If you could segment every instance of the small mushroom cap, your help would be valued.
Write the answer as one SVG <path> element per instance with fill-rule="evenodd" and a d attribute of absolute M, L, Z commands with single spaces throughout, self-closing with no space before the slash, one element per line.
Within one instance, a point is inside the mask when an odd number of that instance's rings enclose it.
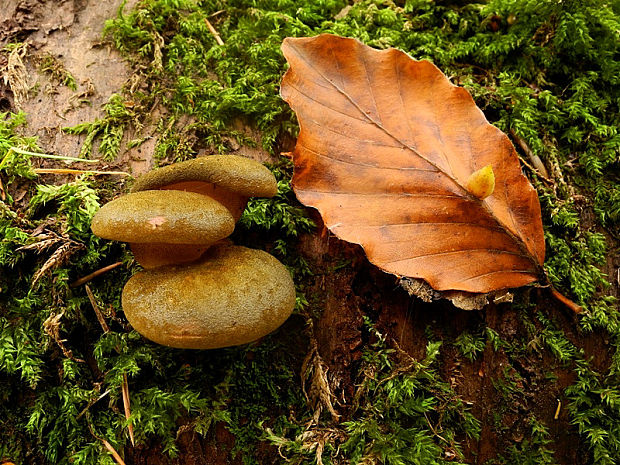
<path fill-rule="evenodd" d="M 214 184 L 245 197 L 273 197 L 277 192 L 277 183 L 273 174 L 259 162 L 245 157 L 233 155 L 211 155 L 213 156 L 202 157 L 166 166 L 149 172 L 137 179 L 132 188 L 132 192 L 154 189 L 160 189 L 172 184 L 193 181 L 200 181 Z"/>
<path fill-rule="evenodd" d="M 179 348 L 210 349 L 244 344 L 255 340 L 275 330 L 289 317 L 295 305 L 295 288 L 289 272 L 276 258 L 263 251 L 228 245 L 214 245 L 199 262 L 189 265 L 167 266 L 136 273 L 123 288 L 122 303 L 125 314 L 132 326 L 145 337 L 159 344 Z"/>
<path fill-rule="evenodd" d="M 91 228 L 94 234 L 103 238 L 128 242 L 188 244 L 211 244 L 231 234 L 234 229 L 234 220 L 228 209 L 212 198 L 197 193 L 180 191 L 160 191 L 156 190 L 132 193 L 116 199 L 104 205 L 93 217 Z"/>
<path fill-rule="evenodd" d="M 179 190 L 198 193 L 209 196 L 224 205 L 231 213 L 236 222 L 240 219 L 246 207 L 249 197 L 240 195 L 216 184 L 199 181 L 187 181 L 164 186 L 162 189 L 169 190 Z"/>

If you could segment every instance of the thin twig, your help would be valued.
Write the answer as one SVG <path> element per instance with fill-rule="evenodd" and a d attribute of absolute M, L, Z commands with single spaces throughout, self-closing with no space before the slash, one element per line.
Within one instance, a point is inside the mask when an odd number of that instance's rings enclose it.
<path fill-rule="evenodd" d="M 553 183 L 549 178 L 549 174 L 545 166 L 542 161 L 530 148 L 524 139 L 519 136 L 514 130 L 515 129 L 510 129 L 510 133 L 523 151 L 529 158 L 531 163 L 535 169 L 534 170 L 535 172 L 548 182 Z M 528 168 L 532 169 L 532 167 L 528 165 Z"/>
<path fill-rule="evenodd" d="M 435 429 L 432 425 L 426 413 L 423 414 L 426 420 L 429 427 L 434 435 L 448 444 L 450 444 L 449 441 L 448 441 L 440 435 L 439 435 Z"/>
<path fill-rule="evenodd" d="M 577 314 L 581 313 L 583 310 L 583 308 L 566 297 L 554 288 L 550 287 L 551 294 L 555 299 L 563 304 Z"/>
<path fill-rule="evenodd" d="M 217 31 L 209 21 L 207 18 L 203 18 L 210 32 L 213 36 L 215 39 L 217 44 L 221 46 L 225 45 L 221 37 Z"/>
<path fill-rule="evenodd" d="M 69 285 L 72 288 L 78 287 L 107 272 L 119 266 L 123 263 L 119 261 L 107 266 L 97 270 L 83 277 L 78 279 Z"/>
<path fill-rule="evenodd" d="M 119 465 L 124 465 L 126 464 L 114 448 L 106 439 L 95 434 L 94 430 L 90 421 L 88 421 L 88 427 L 93 437 L 102 442 L 104 446 L 111 454 L 117 463 Z"/>
<path fill-rule="evenodd" d="M 117 464 L 121 465 L 125 465 L 125 463 L 123 460 L 113 447 L 107 440 L 103 438 L 99 438 L 99 439 L 103 444 L 107 450 L 111 453 Z"/>
<path fill-rule="evenodd" d="M 78 415 L 75 419 L 78 420 L 87 412 L 90 407 L 110 393 L 110 389 L 109 389 L 105 391 L 105 392 L 95 399 L 90 401 L 84 409 Z"/>
<path fill-rule="evenodd" d="M 6 192 L 4 188 L 4 186 L 1 179 L 0 180 L 0 200 L 5 201 L 6 201 Z"/>
<path fill-rule="evenodd" d="M 107 171 L 89 170 L 67 169 L 63 169 L 45 168 L 43 169 L 34 169 L 33 172 L 37 174 L 83 174 L 106 175 L 118 175 L 131 176 L 131 174 L 126 172 L 118 171 Z"/>

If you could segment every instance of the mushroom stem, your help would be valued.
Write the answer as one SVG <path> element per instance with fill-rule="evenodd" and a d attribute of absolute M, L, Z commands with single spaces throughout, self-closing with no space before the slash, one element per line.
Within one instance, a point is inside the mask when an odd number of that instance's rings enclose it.
<path fill-rule="evenodd" d="M 180 244 L 158 243 L 135 243 L 130 243 L 130 247 L 136 261 L 145 269 L 150 269 L 165 265 L 189 263 L 199 259 L 211 244 Z"/>

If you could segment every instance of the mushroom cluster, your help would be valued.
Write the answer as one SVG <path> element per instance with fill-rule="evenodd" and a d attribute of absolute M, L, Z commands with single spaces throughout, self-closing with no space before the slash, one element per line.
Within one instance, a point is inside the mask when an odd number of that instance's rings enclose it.
<path fill-rule="evenodd" d="M 242 344 L 258 339 L 279 327 L 292 312 L 295 302 L 295 288 L 288 270 L 275 258 L 266 252 L 233 245 L 227 238 L 232 232 L 250 197 L 271 197 L 277 193 L 277 183 L 272 173 L 261 164 L 248 158 L 232 155 L 220 156 L 214 155 L 175 164 L 149 172 L 136 181 L 130 193 L 106 204 L 93 217 L 91 229 L 98 237 L 128 242 L 136 260 L 145 269 L 131 277 L 123 289 L 122 303 L 125 314 L 132 326 L 145 337 L 159 344 L 179 348 L 209 349 Z"/>

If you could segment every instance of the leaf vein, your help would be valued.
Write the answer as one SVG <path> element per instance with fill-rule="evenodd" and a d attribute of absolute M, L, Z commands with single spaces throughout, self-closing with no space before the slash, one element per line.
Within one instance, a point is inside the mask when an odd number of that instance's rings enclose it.
<path fill-rule="evenodd" d="M 299 146 L 306 150 L 310 151 L 314 154 L 328 159 L 346 164 L 381 169 L 403 171 L 437 172 L 440 172 L 435 169 L 427 169 L 412 167 L 408 167 L 388 166 L 376 164 L 364 163 L 346 160 L 321 153 L 307 146 L 302 143 L 299 143 Z"/>
<path fill-rule="evenodd" d="M 416 259 L 444 255 L 458 254 L 465 253 L 482 251 L 489 252 L 494 252 L 500 254 L 505 254 L 517 256 L 525 258 L 530 258 L 525 255 L 519 252 L 509 251 L 504 249 L 488 248 L 473 248 L 469 249 L 464 249 L 453 251 L 436 252 L 423 254 L 421 255 L 383 262 L 383 264 L 392 264 L 401 262 L 405 262 Z"/>

